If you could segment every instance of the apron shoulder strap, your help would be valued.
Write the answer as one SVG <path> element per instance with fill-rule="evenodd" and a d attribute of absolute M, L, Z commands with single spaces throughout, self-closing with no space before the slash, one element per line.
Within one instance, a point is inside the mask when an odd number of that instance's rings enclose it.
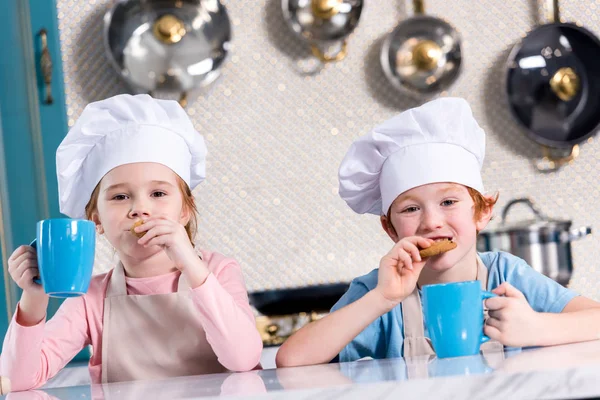
<path fill-rule="evenodd" d="M 113 269 L 112 274 L 109 280 L 106 293 L 106 297 L 118 296 L 122 296 L 127 295 L 127 291 L 124 270 L 122 263 L 118 261 L 118 263 Z"/>
<path fill-rule="evenodd" d="M 425 355 L 435 355 L 431 342 L 424 334 L 424 328 L 422 308 L 419 293 L 416 286 L 414 291 L 401 303 L 404 339 L 403 342 L 403 356 L 406 358 Z"/>
<path fill-rule="evenodd" d="M 420 298 L 416 285 L 414 291 L 402 301 L 401 306 L 403 322 L 403 328 L 404 338 L 424 337 L 424 327 L 422 309 Z"/>

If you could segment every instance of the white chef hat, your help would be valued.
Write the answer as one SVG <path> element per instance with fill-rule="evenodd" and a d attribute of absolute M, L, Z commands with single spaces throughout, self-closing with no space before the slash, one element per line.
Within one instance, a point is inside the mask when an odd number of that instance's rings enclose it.
<path fill-rule="evenodd" d="M 410 109 L 385 122 L 354 142 L 342 162 L 339 171 L 339 194 L 355 212 L 385 215 L 394 200 L 405 191 L 425 184 L 445 182 L 458 183 L 472 188 L 482 193 L 484 189 L 480 172 L 483 162 L 485 150 L 485 133 L 475 120 L 467 102 L 460 98 L 439 98 L 416 108 Z"/>
<path fill-rule="evenodd" d="M 58 147 L 56 156 L 60 212 L 74 218 L 83 218 L 86 206 L 93 190 L 105 174 L 117 166 L 131 163 L 144 162 L 160 163 L 168 167 L 181 177 L 192 189 L 205 179 L 206 147 L 202 136 L 195 129 L 187 114 L 176 101 L 158 100 L 144 94 L 134 96 L 123 94 L 87 105 L 78 120 Z"/>

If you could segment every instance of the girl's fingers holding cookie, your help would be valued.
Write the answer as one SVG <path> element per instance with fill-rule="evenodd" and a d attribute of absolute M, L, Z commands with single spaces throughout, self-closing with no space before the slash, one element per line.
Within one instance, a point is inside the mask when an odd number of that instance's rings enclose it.
<path fill-rule="evenodd" d="M 173 232 L 173 230 L 170 226 L 166 225 L 156 225 L 146 232 L 145 231 L 146 235 L 137 242 L 141 245 L 147 245 L 149 241 L 150 241 L 155 237 L 169 234 Z"/>

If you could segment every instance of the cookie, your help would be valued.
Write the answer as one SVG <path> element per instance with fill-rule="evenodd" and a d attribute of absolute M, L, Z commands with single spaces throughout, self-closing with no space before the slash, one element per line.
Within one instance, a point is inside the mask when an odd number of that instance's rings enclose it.
<path fill-rule="evenodd" d="M 143 237 L 146 233 L 146 231 L 140 232 L 136 232 L 135 229 L 137 227 L 143 225 L 144 221 L 142 220 L 137 220 L 133 225 L 130 230 L 131 233 L 139 238 Z"/>
<path fill-rule="evenodd" d="M 419 253 L 422 259 L 439 255 L 446 252 L 451 250 L 457 247 L 456 243 L 448 239 L 444 239 L 439 241 L 438 241 L 433 244 L 429 247 L 420 251 Z"/>

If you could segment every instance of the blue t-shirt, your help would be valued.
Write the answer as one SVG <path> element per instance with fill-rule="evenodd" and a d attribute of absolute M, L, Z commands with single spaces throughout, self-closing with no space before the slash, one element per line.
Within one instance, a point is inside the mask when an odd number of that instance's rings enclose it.
<path fill-rule="evenodd" d="M 577 294 L 531 268 L 524 260 L 505 252 L 487 252 L 478 254 L 488 270 L 488 277 L 487 288 L 491 291 L 506 281 L 523 293 L 533 310 L 540 312 L 560 313 L 564 308 Z M 403 344 L 403 323 L 401 306 L 399 305 L 387 313 L 379 317 L 368 326 L 346 346 L 342 350 L 339 355 L 339 362 L 353 361 L 366 357 L 377 359 L 402 357 Z M 332 312 L 354 302 L 376 287 L 378 279 L 378 268 L 369 273 L 353 280 L 348 290 L 332 308 Z"/>

